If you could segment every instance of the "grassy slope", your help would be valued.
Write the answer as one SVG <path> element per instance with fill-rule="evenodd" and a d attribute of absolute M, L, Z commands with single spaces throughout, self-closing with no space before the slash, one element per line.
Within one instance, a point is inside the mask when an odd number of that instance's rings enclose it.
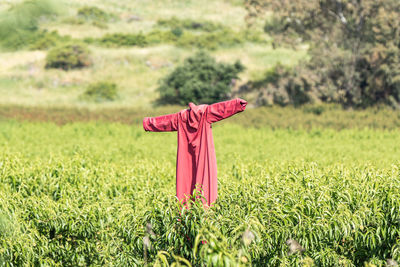
<path fill-rule="evenodd" d="M 148 108 L 157 95 L 155 91 L 158 79 L 164 76 L 185 58 L 193 54 L 193 49 L 184 49 L 162 44 L 156 46 L 141 48 L 136 47 L 115 49 L 92 46 L 94 65 L 88 69 L 68 72 L 44 69 L 45 51 L 28 51 L 6 52 L 0 53 L 0 104 L 44 105 L 87 106 L 102 106 L 125 107 L 136 106 Z M 207 20 L 224 24 L 235 30 L 245 29 L 244 19 L 245 11 L 238 1 L 182 1 L 178 0 L 164 1 L 128 1 L 91 0 L 93 1 L 71 1 L 65 2 L 62 15 L 54 21 L 43 22 L 41 27 L 50 30 L 57 30 L 61 34 L 67 34 L 76 38 L 97 37 L 109 32 L 120 32 L 133 33 L 150 30 L 158 20 L 174 16 L 196 20 Z M 239 59 L 248 67 L 240 76 L 243 82 L 249 79 L 260 77 L 265 71 L 279 61 L 285 64 L 293 64 L 298 60 L 305 57 L 305 50 L 301 49 L 297 51 L 281 48 L 274 50 L 271 46 L 251 43 L 246 43 L 235 47 L 219 49 L 211 53 L 219 60 L 229 62 Z M 67 17 L 74 16 L 77 9 L 84 5 L 90 5 L 97 6 L 120 17 L 117 21 L 108 23 L 108 29 L 100 29 L 89 24 L 79 25 L 71 25 L 61 22 Z M 116 81 L 120 89 L 120 99 L 112 103 L 95 104 L 83 102 L 79 98 L 88 83 L 105 79 Z M 128 23 L 126 19 L 130 15 L 138 15 L 142 20 Z M 262 19 L 256 29 L 261 30 Z M 173 63 L 168 67 L 161 67 L 166 63 Z M 156 68 L 149 68 L 149 63 Z"/>

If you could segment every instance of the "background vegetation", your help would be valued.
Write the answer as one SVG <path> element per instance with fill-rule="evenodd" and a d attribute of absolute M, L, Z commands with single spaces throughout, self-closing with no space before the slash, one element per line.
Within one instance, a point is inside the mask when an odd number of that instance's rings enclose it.
<path fill-rule="evenodd" d="M 41 14 L 35 17 L 36 27 L 30 31 L 35 36 L 34 40 L 24 42 L 19 45 L 10 39 L 11 46 L 0 44 L 0 91 L 1 95 L 0 104 L 10 104 L 36 106 L 56 106 L 83 107 L 89 105 L 94 108 L 115 107 L 131 107 L 152 108 L 154 103 L 159 97 L 159 81 L 170 74 L 188 58 L 193 56 L 199 50 L 203 49 L 219 63 L 232 64 L 239 60 L 245 67 L 244 71 L 238 74 L 237 82 L 228 87 L 234 91 L 249 80 L 261 77 L 265 70 L 280 62 L 285 65 L 294 63 L 306 56 L 306 47 L 273 49 L 270 42 L 271 38 L 262 29 L 264 19 L 260 19 L 259 27 L 249 30 L 243 20 L 246 10 L 240 2 L 230 1 L 199 2 L 193 1 L 160 1 L 148 3 L 144 1 L 120 1 L 116 4 L 101 0 L 93 1 L 90 5 L 74 0 L 66 2 L 52 2 L 54 11 Z M 61 69 L 45 68 L 50 50 L 68 43 L 86 43 L 90 52 L 91 65 L 82 69 L 65 71 Z M 118 84 L 120 97 L 113 102 L 88 102 L 80 97 L 91 83 L 106 80 Z M 6 2 L 0 7 L 1 18 L 17 16 L 12 10 L 20 8 L 42 7 L 41 1 L 26 2 L 18 1 L 10 3 Z M 0 25 L 10 28 L 15 27 L 6 20 L 1 20 Z M 4 41 L 9 40 L 6 31 L 2 31 L 6 37 Z M 248 96 L 249 101 L 253 96 Z"/>
<path fill-rule="evenodd" d="M 238 74 L 244 70 L 244 66 L 238 61 L 233 64 L 228 64 L 218 63 L 205 52 L 199 52 L 193 56 L 187 59 L 183 62 L 182 66 L 178 67 L 171 73 L 161 81 L 160 87 L 156 89 L 160 92 L 160 97 L 159 102 L 165 104 L 179 104 L 184 105 L 191 102 L 209 104 L 229 99 L 232 83 L 238 78 Z"/>
<path fill-rule="evenodd" d="M 399 6 L 396 0 L 335 1 L 201 0 L 118 0 L 66 1 L 34 0 L 0 1 L 0 266 L 144 266 L 332 266 L 395 266 L 400 259 L 400 241 L 399 132 Z M 246 111 L 213 126 L 218 163 L 219 198 L 214 207 L 205 210 L 195 202 L 189 212 L 176 205 L 175 196 L 176 133 L 145 134 L 141 125 L 143 117 L 173 113 L 187 107 L 187 102 L 207 103 L 240 96 L 249 101 Z"/>
<path fill-rule="evenodd" d="M 267 10 L 273 11 L 273 15 L 267 21 L 264 29 L 282 43 L 294 45 L 304 42 L 310 43 L 310 60 L 302 62 L 291 70 L 282 72 L 276 70 L 267 74 L 263 90 L 258 97 L 275 100 L 277 94 L 284 99 L 281 104 L 293 103 L 298 104 L 317 101 L 342 103 L 344 106 L 363 107 L 384 103 L 398 109 L 400 101 L 400 21 L 396 18 L 400 17 L 400 6 L 397 0 L 386 0 L 377 2 L 372 0 L 360 1 L 341 1 L 335 0 L 313 1 L 296 1 L 252 0 L 245 2 L 250 15 L 254 16 Z M 275 97 L 268 97 L 271 93 Z"/>

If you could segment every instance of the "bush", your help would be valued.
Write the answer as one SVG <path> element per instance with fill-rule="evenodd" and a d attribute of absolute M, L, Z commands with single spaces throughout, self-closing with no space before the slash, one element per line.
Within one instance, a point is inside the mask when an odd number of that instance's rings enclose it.
<path fill-rule="evenodd" d="M 179 36 L 179 31 L 175 30 L 165 31 L 158 30 L 154 30 L 146 34 L 146 42 L 149 44 L 168 43 L 174 44 L 181 36 L 180 34 Z M 182 33 L 183 35 L 183 30 Z"/>
<path fill-rule="evenodd" d="M 115 33 L 113 34 L 107 34 L 98 40 L 99 43 L 106 46 L 110 47 L 127 46 L 143 46 L 147 44 L 147 42 L 146 37 L 142 34 L 141 33 L 137 34 L 131 34 Z"/>
<path fill-rule="evenodd" d="M 178 37 L 182 36 L 183 32 L 182 28 L 178 27 L 174 27 L 176 28 L 171 29 L 171 33 L 175 35 L 177 37 Z"/>
<path fill-rule="evenodd" d="M 178 104 L 185 105 L 190 102 L 204 103 L 208 104 L 226 99 L 229 95 L 231 88 L 230 86 L 232 79 L 237 79 L 240 72 L 244 70 L 244 67 L 239 60 L 233 64 L 217 63 L 215 59 L 201 50 L 192 57 L 188 58 L 184 61 L 183 65 L 179 66 L 171 73 L 166 77 L 160 81 L 161 84 L 158 89 L 160 96 L 159 103 L 164 104 Z"/>
<path fill-rule="evenodd" d="M 224 46 L 231 46 L 243 43 L 244 40 L 237 35 L 237 34 L 230 30 L 207 33 L 199 35 L 193 34 L 184 34 L 181 39 L 178 40 L 177 45 L 184 47 L 195 47 L 205 49 L 213 50 L 219 47 Z"/>
<path fill-rule="evenodd" d="M 195 21 L 188 19 L 184 19 L 182 20 L 175 17 L 173 17 L 169 19 L 162 19 L 157 21 L 157 24 L 160 26 L 168 27 L 172 29 L 176 28 L 180 28 L 188 30 L 196 30 L 210 32 L 221 30 L 225 29 L 225 26 L 211 22 L 207 21 L 203 21 L 201 22 Z"/>
<path fill-rule="evenodd" d="M 86 20 L 80 17 L 77 17 L 73 16 L 71 17 L 67 17 L 62 20 L 62 24 L 63 23 L 74 25 L 81 25 L 85 23 L 86 21 Z"/>
<path fill-rule="evenodd" d="M 74 21 L 74 18 L 70 18 L 70 19 L 66 21 L 72 24 L 82 24 L 86 21 L 91 22 L 92 25 L 99 28 L 104 29 L 108 28 L 107 23 L 111 20 L 116 20 L 117 18 L 114 14 L 108 13 L 97 7 L 86 6 L 81 8 L 77 11 L 77 16 Z"/>
<path fill-rule="evenodd" d="M 97 7 L 90 6 L 86 6 L 81 8 L 80 8 L 77 13 L 78 18 L 82 18 L 86 20 L 89 20 L 101 22 L 108 22 L 110 18 L 113 18 L 114 16 L 110 14 L 107 13 L 101 9 Z"/>
<path fill-rule="evenodd" d="M 98 82 L 89 85 L 84 94 L 85 98 L 94 100 L 98 102 L 105 101 L 111 101 L 116 99 L 117 97 L 117 86 L 115 83 L 109 82 Z"/>
<path fill-rule="evenodd" d="M 56 46 L 62 42 L 67 42 L 71 40 L 71 36 L 60 36 L 57 31 L 47 32 L 48 31 L 43 31 L 39 34 L 38 34 L 36 39 L 29 47 L 29 49 L 34 50 L 46 50 L 52 47 Z"/>
<path fill-rule="evenodd" d="M 186 32 L 177 40 L 176 44 L 181 47 L 194 47 L 204 49 L 213 50 L 219 47 L 228 46 L 232 46 L 243 43 L 244 39 L 238 34 L 229 29 L 221 31 L 199 34 L 194 34 L 190 32 Z"/>
<path fill-rule="evenodd" d="M 278 63 L 276 66 L 266 72 L 265 77 L 261 80 L 249 82 L 246 87 L 248 91 L 257 91 L 258 93 L 256 100 L 256 105 L 262 106 L 263 105 L 270 105 L 277 104 L 281 106 L 285 106 L 291 104 L 296 106 L 311 102 L 313 99 L 310 86 L 308 79 L 303 77 L 301 72 L 299 72 L 291 68 L 286 67 Z"/>
<path fill-rule="evenodd" d="M 78 68 L 82 68 L 91 65 L 91 61 L 89 56 L 90 54 L 88 49 L 85 45 L 79 44 L 74 44 L 70 43 L 70 44 L 61 45 L 54 48 L 49 51 L 46 58 L 46 63 L 45 68 L 58 68 L 66 70 Z"/>

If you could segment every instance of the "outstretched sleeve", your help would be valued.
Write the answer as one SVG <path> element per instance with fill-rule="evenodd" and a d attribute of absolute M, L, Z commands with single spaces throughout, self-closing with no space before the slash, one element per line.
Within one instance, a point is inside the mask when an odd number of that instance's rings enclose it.
<path fill-rule="evenodd" d="M 217 103 L 209 105 L 207 108 L 207 120 L 209 123 L 213 123 L 229 117 L 239 112 L 241 112 L 246 109 L 247 101 L 244 100 L 239 98 L 238 98 L 231 100 Z"/>
<path fill-rule="evenodd" d="M 162 116 L 154 117 L 147 117 L 143 119 L 143 127 L 145 131 L 159 132 L 170 131 L 177 131 L 178 125 L 178 113 L 174 113 L 176 114 L 171 114 Z"/>

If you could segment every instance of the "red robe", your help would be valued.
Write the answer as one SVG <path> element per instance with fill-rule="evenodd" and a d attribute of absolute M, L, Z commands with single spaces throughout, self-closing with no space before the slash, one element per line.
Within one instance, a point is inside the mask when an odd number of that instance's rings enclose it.
<path fill-rule="evenodd" d="M 198 187 L 206 200 L 202 199 L 203 203 L 209 206 L 217 199 L 217 168 L 215 152 L 211 127 L 211 124 L 218 121 L 229 117 L 244 110 L 247 104 L 246 100 L 238 99 L 221 102 L 209 105 L 196 105 L 189 102 L 189 108 L 176 113 L 157 117 L 146 117 L 143 121 L 143 126 L 146 131 L 160 132 L 167 131 L 178 131 L 178 142 L 176 172 L 176 194 L 178 199 L 183 202 L 192 195 L 194 189 Z"/>

